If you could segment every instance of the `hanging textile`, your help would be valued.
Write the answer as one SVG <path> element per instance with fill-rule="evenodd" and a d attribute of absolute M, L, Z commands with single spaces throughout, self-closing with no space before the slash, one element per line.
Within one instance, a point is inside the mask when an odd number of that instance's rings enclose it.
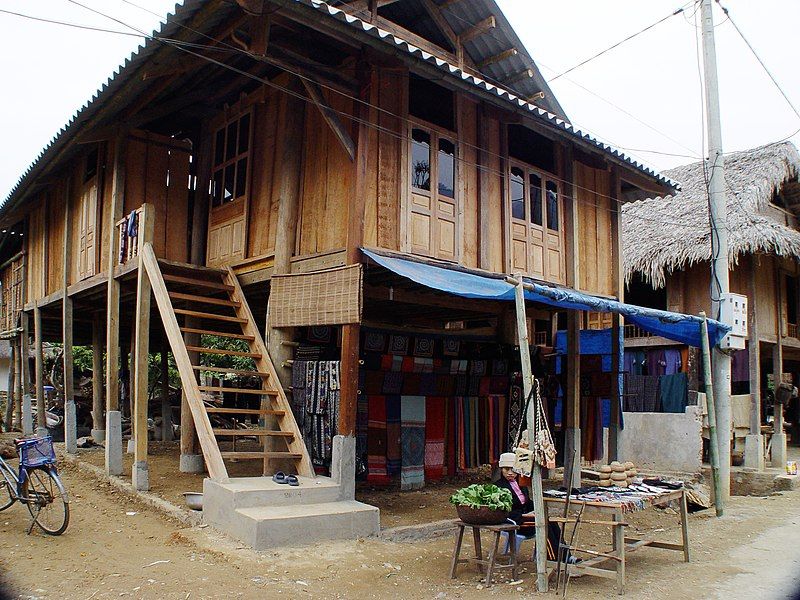
<path fill-rule="evenodd" d="M 401 490 L 415 489 L 423 486 L 425 481 L 424 465 L 425 451 L 426 405 L 425 398 L 421 396 L 402 396 L 401 401 L 401 437 L 402 453 Z"/>
<path fill-rule="evenodd" d="M 556 450 L 554 442 L 548 425 L 546 411 L 541 393 L 541 384 L 538 379 L 534 379 L 533 391 L 535 404 L 534 408 L 534 419 L 533 444 L 534 460 L 541 466 L 545 468 L 551 469 L 555 468 Z"/>
<path fill-rule="evenodd" d="M 512 384 L 510 388 L 510 394 L 508 408 L 508 437 L 507 448 L 510 449 L 516 445 L 516 437 L 521 425 L 523 416 L 522 412 L 524 403 L 522 383 L 520 377 L 515 376 Z"/>
<path fill-rule="evenodd" d="M 424 475 L 426 481 L 435 481 L 441 479 L 443 475 L 445 452 L 445 437 L 446 403 L 444 398 L 438 397 L 427 397 L 425 403 L 425 444 Z"/>
<path fill-rule="evenodd" d="M 387 470 L 389 475 L 392 476 L 399 474 L 401 470 L 401 396 L 397 395 L 386 395 L 386 402 L 387 440 Z"/>
<path fill-rule="evenodd" d="M 292 392 L 290 405 L 294 416 L 300 430 L 303 431 L 305 416 L 306 392 L 306 379 L 307 361 L 295 360 L 292 366 Z"/>
<path fill-rule="evenodd" d="M 660 397 L 663 412 L 668 413 L 684 413 L 686 408 L 688 396 L 688 381 L 686 373 L 677 373 L 675 374 L 662 376 L 659 381 Z"/>
<path fill-rule="evenodd" d="M 382 396 L 368 396 L 368 432 L 367 449 L 368 471 L 367 480 L 372 483 L 379 484 L 388 484 L 389 480 L 387 468 L 387 434 L 386 411 L 386 399 Z"/>

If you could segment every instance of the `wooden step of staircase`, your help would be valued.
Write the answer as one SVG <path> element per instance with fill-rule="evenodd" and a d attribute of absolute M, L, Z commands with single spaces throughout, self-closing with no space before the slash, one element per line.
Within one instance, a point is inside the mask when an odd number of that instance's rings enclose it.
<path fill-rule="evenodd" d="M 224 460 L 262 460 L 264 476 L 272 474 L 272 462 L 277 460 L 293 462 L 298 476 L 315 477 L 308 452 L 275 369 L 235 274 L 230 269 L 220 270 L 157 260 L 149 242 L 142 250 L 140 263 L 150 282 L 189 405 L 210 476 L 217 481 L 228 481 L 228 475 Z M 241 408 L 210 406 L 204 402 L 204 394 L 211 392 L 245 394 L 260 400 L 260 408 Z M 200 385 L 197 377 L 203 371 L 236 377 L 256 377 L 261 379 L 261 388 L 234 387 L 230 388 L 212 384 Z M 201 364 L 205 355 L 251 359 L 254 367 L 236 369 Z M 262 447 L 257 451 L 244 451 L 237 448 L 236 439 L 256 437 Z M 242 349 L 214 347 L 212 335 L 235 341 Z M 217 437 L 233 442 L 232 451 L 221 451 Z M 207 320 L 226 324 L 218 326 L 229 331 L 203 328 Z M 257 418 L 260 424 L 246 427 L 236 426 Z M 178 318 L 194 319 L 193 323 L 180 326 Z M 194 337 L 194 342 L 186 343 L 183 334 Z M 189 353 L 202 357 L 193 363 Z M 196 304 L 201 310 L 185 308 Z M 214 416 L 213 427 L 209 416 Z"/>

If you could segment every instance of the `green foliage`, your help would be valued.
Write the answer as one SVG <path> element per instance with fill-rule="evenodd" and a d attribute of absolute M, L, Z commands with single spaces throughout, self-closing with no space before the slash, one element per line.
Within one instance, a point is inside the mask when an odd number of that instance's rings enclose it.
<path fill-rule="evenodd" d="M 493 484 L 474 484 L 467 487 L 462 488 L 450 497 L 450 503 L 457 505 L 464 505 L 474 508 L 485 507 L 496 510 L 510 511 L 512 507 L 512 497 L 509 490 L 500 488 Z"/>
<path fill-rule="evenodd" d="M 211 354 L 203 354 L 201 357 L 201 364 L 207 366 L 254 371 L 255 369 L 255 363 L 252 358 L 246 357 Z M 201 341 L 201 346 L 244 352 L 249 352 L 249 345 L 243 340 L 219 336 L 203 335 Z"/>

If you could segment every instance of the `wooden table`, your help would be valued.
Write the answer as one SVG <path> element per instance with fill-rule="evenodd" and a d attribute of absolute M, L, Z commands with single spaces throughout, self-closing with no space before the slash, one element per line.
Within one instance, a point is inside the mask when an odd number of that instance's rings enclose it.
<path fill-rule="evenodd" d="M 520 527 L 511 523 L 499 525 L 477 525 L 465 523 L 457 519 L 454 523 L 457 529 L 450 574 L 451 578 L 455 578 L 458 565 L 464 563 L 472 563 L 476 565 L 478 572 L 482 572 L 481 567 L 486 567 L 486 573 L 485 582 L 487 586 L 492 584 L 492 577 L 495 570 L 506 569 L 511 569 L 513 581 L 517 579 L 518 561 L 517 563 L 516 543 L 509 544 L 509 552 L 498 553 L 501 536 L 504 532 L 508 534 L 509 540 L 514 541 L 511 537 Z M 475 556 L 461 559 L 460 555 L 464 533 L 466 527 L 472 527 Z M 481 544 L 481 531 L 486 531 L 495 535 L 487 558 L 483 559 Z M 497 564 L 497 558 L 505 558 L 509 561 L 504 564 Z"/>
<path fill-rule="evenodd" d="M 680 489 L 666 492 L 654 498 L 645 500 L 652 506 L 662 506 L 677 499 L 680 504 L 680 515 L 682 542 L 676 543 L 648 540 L 625 536 L 625 528 L 628 524 L 623 521 L 623 503 L 570 500 L 570 506 L 579 509 L 585 505 L 586 509 L 598 512 L 612 519 L 605 522 L 612 528 L 612 552 L 607 555 L 594 556 L 574 565 L 569 565 L 570 573 L 577 573 L 615 579 L 618 594 L 624 594 L 626 561 L 626 553 L 634 551 L 646 546 L 683 552 L 685 563 L 690 561 L 687 512 L 686 489 Z M 565 499 L 545 496 L 545 508 L 557 507 L 563 511 Z M 555 569 L 556 563 L 551 560 L 547 565 Z M 568 521 L 574 522 L 574 518 L 568 517 Z M 564 528 L 571 524 L 569 522 L 563 524 Z M 603 566 L 611 562 L 611 567 Z"/>

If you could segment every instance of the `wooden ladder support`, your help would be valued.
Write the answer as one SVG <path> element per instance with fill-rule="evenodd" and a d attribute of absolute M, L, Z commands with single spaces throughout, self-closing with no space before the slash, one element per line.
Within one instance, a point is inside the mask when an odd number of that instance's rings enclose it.
<path fill-rule="evenodd" d="M 245 297 L 235 273 L 228 266 L 225 282 L 234 289 L 231 295 L 233 300 L 238 301 L 241 305 L 233 310 L 246 322 L 242 324 L 243 333 L 253 336 L 252 348 L 261 354 L 258 358 L 254 357 L 258 370 L 269 374 L 271 381 L 276 383 L 280 381 L 267 349 Z M 297 466 L 297 475 L 314 478 L 315 474 L 311 459 L 283 388 L 277 384 L 277 394 L 273 400 L 277 409 L 284 411 L 284 417 L 278 417 L 278 422 L 282 430 L 293 433 L 292 438 L 287 438 L 287 444 L 289 452 L 299 456 Z M 265 452 L 265 461 L 272 457 Z"/>
<path fill-rule="evenodd" d="M 165 331 L 180 375 L 183 390 L 186 395 L 209 474 L 212 479 L 223 482 L 228 481 L 228 474 L 209 419 L 204 406 L 202 398 L 181 332 L 168 293 L 160 268 L 151 244 L 145 243 L 140 258 L 140 268 L 144 265 L 163 322 Z M 190 279 L 189 283 L 197 283 Z"/>

